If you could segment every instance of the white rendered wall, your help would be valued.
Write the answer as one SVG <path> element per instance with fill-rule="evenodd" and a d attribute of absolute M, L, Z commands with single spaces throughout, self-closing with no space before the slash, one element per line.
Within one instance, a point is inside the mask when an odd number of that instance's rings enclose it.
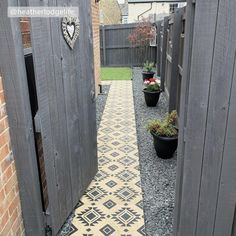
<path fill-rule="evenodd" d="M 130 23 L 137 22 L 138 20 L 138 16 L 151 7 L 151 5 L 150 3 L 134 4 L 130 4 L 129 2 L 129 15 L 128 22 Z M 147 18 L 151 14 L 169 14 L 169 3 L 153 3 L 152 6 L 152 10 L 149 11 L 143 15 L 141 16 Z M 140 19 L 141 21 L 141 18 Z"/>

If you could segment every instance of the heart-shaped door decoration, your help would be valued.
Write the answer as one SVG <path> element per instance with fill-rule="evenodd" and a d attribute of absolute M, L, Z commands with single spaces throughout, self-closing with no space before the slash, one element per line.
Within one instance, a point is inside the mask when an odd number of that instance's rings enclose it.
<path fill-rule="evenodd" d="M 79 35 L 80 29 L 80 23 L 78 18 L 74 17 L 64 17 L 62 20 L 62 30 L 63 36 L 65 40 L 71 49 L 73 49 L 76 41 Z"/>

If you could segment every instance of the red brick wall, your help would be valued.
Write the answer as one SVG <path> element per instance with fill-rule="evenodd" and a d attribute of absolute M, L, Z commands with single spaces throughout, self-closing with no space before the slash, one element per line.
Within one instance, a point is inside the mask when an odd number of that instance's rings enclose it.
<path fill-rule="evenodd" d="M 3 88 L 2 85 L 2 79 L 0 76 L 0 236 L 17 236 L 24 235 L 24 231 L 23 222 L 21 214 L 21 209 L 17 178 L 16 173 L 14 160 L 12 154 L 10 143 L 9 130 L 8 121 L 6 111 L 6 107 Z"/>
<path fill-rule="evenodd" d="M 22 34 L 22 38 L 24 47 L 25 48 L 31 47 L 31 43 L 30 30 L 30 26 L 29 19 L 27 18 L 21 18 L 20 21 L 21 30 Z"/>
<path fill-rule="evenodd" d="M 99 89 L 98 85 L 99 85 L 101 81 L 100 80 L 100 20 L 99 15 L 100 17 L 99 7 L 99 3 L 95 3 L 95 0 L 91 0 L 92 10 L 92 15 L 93 33 L 94 52 L 94 65 L 95 73 L 96 91 L 98 95 Z"/>
<path fill-rule="evenodd" d="M 36 140 L 36 149 L 39 166 L 40 178 L 40 182 L 42 191 L 43 199 L 43 204 L 44 210 L 46 210 L 48 206 L 49 202 L 48 195 L 47 184 L 45 168 L 44 156 L 43 149 L 42 137 L 41 134 L 37 133 L 35 136 Z"/>

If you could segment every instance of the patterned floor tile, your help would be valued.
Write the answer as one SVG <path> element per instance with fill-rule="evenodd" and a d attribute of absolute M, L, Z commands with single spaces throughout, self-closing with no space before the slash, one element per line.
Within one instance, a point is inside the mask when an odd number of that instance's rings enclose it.
<path fill-rule="evenodd" d="M 72 221 L 72 225 L 68 235 L 79 236 L 132 236 L 145 235 L 144 221 L 143 216 L 143 209 L 142 192 L 140 182 L 139 161 L 136 134 L 134 109 L 133 104 L 132 81 L 112 81 L 107 101 L 98 133 L 98 151 L 99 161 L 98 159 L 99 170 L 93 181 L 79 203 L 75 212 L 75 216 Z"/>

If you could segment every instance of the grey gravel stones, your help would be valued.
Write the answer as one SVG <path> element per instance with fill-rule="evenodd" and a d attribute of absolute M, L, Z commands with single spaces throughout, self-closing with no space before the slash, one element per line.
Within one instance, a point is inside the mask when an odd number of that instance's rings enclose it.
<path fill-rule="evenodd" d="M 172 224 L 174 204 L 175 192 L 176 170 L 176 157 L 168 160 L 163 160 L 157 157 L 153 145 L 151 135 L 146 131 L 145 126 L 148 121 L 154 118 L 158 118 L 163 117 L 168 110 L 167 100 L 165 94 L 162 93 L 157 107 L 152 108 L 146 106 L 142 91 L 143 87 L 141 68 L 133 68 L 133 86 L 135 110 L 138 141 L 139 154 L 141 170 L 141 180 L 144 193 L 144 211 L 146 232 L 147 236 L 172 236 Z"/>
<path fill-rule="evenodd" d="M 106 102 L 110 87 L 110 85 L 102 85 L 102 94 L 99 94 L 96 99 L 96 112 L 97 130 L 98 130 L 101 120 L 102 116 L 105 106 Z"/>

